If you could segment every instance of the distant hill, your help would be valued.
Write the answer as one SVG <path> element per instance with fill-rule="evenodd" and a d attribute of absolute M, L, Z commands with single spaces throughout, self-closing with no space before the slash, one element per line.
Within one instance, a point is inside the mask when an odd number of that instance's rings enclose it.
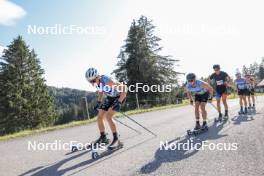
<path fill-rule="evenodd" d="M 87 119 L 88 115 L 86 110 L 84 98 L 85 97 L 87 98 L 88 106 L 89 113 L 90 117 L 94 117 L 96 115 L 94 111 L 93 112 L 93 108 L 97 100 L 96 99 L 97 94 L 95 92 L 91 92 L 82 90 L 67 88 L 57 88 L 52 86 L 48 86 L 50 94 L 54 99 L 56 107 L 58 113 L 58 117 L 56 123 L 56 124 L 60 124 L 67 123 L 74 120 L 80 120 Z"/>

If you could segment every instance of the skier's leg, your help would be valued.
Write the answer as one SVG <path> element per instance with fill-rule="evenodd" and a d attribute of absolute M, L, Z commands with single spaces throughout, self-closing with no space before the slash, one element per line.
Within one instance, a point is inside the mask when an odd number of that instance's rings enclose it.
<path fill-rule="evenodd" d="M 222 118 L 221 107 L 221 95 L 220 94 L 216 92 L 217 108 L 219 114 L 219 118 Z"/>
<path fill-rule="evenodd" d="M 227 93 L 223 93 L 222 95 L 222 99 L 225 111 L 225 117 L 229 116 L 228 115 L 228 109 L 227 98 L 228 94 Z"/>
<path fill-rule="evenodd" d="M 243 100 L 245 108 L 244 112 L 246 115 L 247 111 L 247 96 L 245 94 L 243 97 Z"/>
<path fill-rule="evenodd" d="M 119 142 L 118 144 L 118 137 L 116 125 L 113 120 L 113 115 L 114 117 L 115 111 L 111 108 L 110 107 L 106 115 L 107 120 L 113 135 L 113 139 L 111 144 L 110 144 L 108 148 L 111 149 L 112 149 L 118 146 Z"/>
<path fill-rule="evenodd" d="M 249 92 L 247 96 L 246 95 L 248 103 L 249 106 L 247 107 L 251 108 L 252 107 L 251 100 L 251 96 Z"/>
<path fill-rule="evenodd" d="M 200 129 L 200 121 L 199 123 L 200 117 L 200 110 L 199 112 L 200 102 L 199 101 L 195 101 L 195 112 L 196 124 L 194 129 L 196 130 Z"/>
<path fill-rule="evenodd" d="M 116 112 L 111 109 L 113 108 L 109 108 L 109 109 L 106 114 L 106 118 L 112 132 L 112 133 L 116 133 L 117 132 L 116 125 L 113 120 L 113 117 L 115 113 Z"/>
<path fill-rule="evenodd" d="M 242 114 L 243 112 L 243 96 L 241 95 L 239 95 L 239 97 L 240 109 L 239 114 Z"/>
<path fill-rule="evenodd" d="M 207 128 L 207 112 L 205 108 L 206 106 L 206 102 L 201 102 L 200 106 L 202 113 L 203 122 L 202 127 L 203 129 Z"/>
<path fill-rule="evenodd" d="M 101 133 L 105 132 L 104 119 L 104 117 L 106 113 L 107 112 L 101 109 L 97 110 L 99 111 L 98 116 L 97 123 L 100 133 Z"/>

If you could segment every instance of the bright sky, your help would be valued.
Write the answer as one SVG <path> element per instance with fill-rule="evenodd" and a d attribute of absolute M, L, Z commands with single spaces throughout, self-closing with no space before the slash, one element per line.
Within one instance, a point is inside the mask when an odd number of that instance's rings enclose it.
<path fill-rule="evenodd" d="M 180 59 L 180 65 L 174 69 L 181 72 L 195 72 L 199 77 L 209 75 L 212 71 L 212 65 L 216 63 L 220 64 L 224 71 L 228 72 L 232 76 L 235 74 L 236 68 L 240 68 L 244 65 L 248 65 L 255 61 L 259 62 L 261 57 L 264 56 L 263 43 L 264 40 L 263 1 L 259 0 L 247 0 L 243 1 L 227 0 L 218 1 L 210 0 L 173 0 L 135 0 L 131 1 L 127 0 L 74 0 L 69 1 L 59 0 L 54 1 L 50 0 L 43 1 L 25 0 L 14 1 L 0 0 L 0 45 L 6 46 L 18 35 L 22 35 L 28 44 L 35 49 L 42 63 L 42 67 L 46 70 L 45 76 L 48 85 L 81 89 L 92 90 L 92 87 L 85 81 L 84 74 L 86 69 L 92 66 L 98 68 L 99 72 L 105 74 L 110 74 L 115 67 L 118 53 L 126 38 L 129 27 L 133 19 L 138 19 L 142 14 L 153 20 L 153 24 L 157 26 L 156 31 L 156 35 L 163 39 L 160 43 L 164 48 L 161 54 L 171 55 L 176 59 Z M 51 27 L 57 24 L 64 26 L 74 25 L 82 27 L 89 27 L 96 30 L 92 33 L 79 35 L 75 33 L 70 35 L 50 35 L 28 34 L 28 25 L 42 27 Z"/>

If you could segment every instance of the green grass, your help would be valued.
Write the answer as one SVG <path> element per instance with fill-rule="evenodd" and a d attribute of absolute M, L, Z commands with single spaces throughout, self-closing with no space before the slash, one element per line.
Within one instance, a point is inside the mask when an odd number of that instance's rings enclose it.
<path fill-rule="evenodd" d="M 97 118 L 93 118 L 93 119 L 78 121 L 71 122 L 67 124 L 60 125 L 42 128 L 40 129 L 31 130 L 27 130 L 3 136 L 0 136 L 0 141 L 3 141 L 15 138 L 28 136 L 45 132 L 72 127 L 83 125 L 90 123 L 95 122 Z M 184 100 L 182 104 L 174 104 L 162 106 L 159 106 L 146 109 L 141 109 L 131 110 L 126 112 L 127 115 L 141 114 L 142 113 L 156 111 L 173 108 L 184 106 L 189 104 L 189 102 L 188 100 Z M 238 98 L 237 94 L 232 94 L 228 96 L 228 99 L 233 99 Z M 118 113 L 114 116 L 117 118 L 123 117 L 123 115 L 119 113 Z M 259 96 L 263 96 L 264 94 L 264 93 L 258 93 L 255 95 Z"/>
<path fill-rule="evenodd" d="M 83 125 L 94 122 L 98 119 L 96 118 L 91 118 L 93 119 L 79 121 L 69 122 L 71 123 L 60 125 L 42 128 L 40 129 L 30 130 L 26 130 L 11 134 L 6 135 L 4 136 L 0 136 L 0 141 L 3 141 L 13 139 L 15 138 L 28 136 L 32 135 L 46 132 L 51 131 L 68 128 L 78 126 Z M 188 100 L 184 100 L 182 104 L 174 104 L 162 106 L 159 106 L 146 109 L 140 109 L 132 110 L 125 112 L 128 115 L 140 114 L 142 113 L 156 111 L 173 108 L 184 106 L 190 104 L 187 102 L 189 102 Z M 119 113 L 118 113 L 114 116 L 117 118 L 123 117 L 123 115 Z"/>

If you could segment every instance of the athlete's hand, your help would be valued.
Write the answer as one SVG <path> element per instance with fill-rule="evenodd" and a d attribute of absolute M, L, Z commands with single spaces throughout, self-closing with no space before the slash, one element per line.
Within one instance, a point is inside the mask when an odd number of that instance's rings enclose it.
<path fill-rule="evenodd" d="M 93 109 L 97 111 L 101 104 L 100 100 L 99 102 L 98 100 L 97 103 L 94 107 Z"/>
<path fill-rule="evenodd" d="M 112 109 L 117 112 L 120 112 L 122 103 L 117 100 L 115 100 L 113 104 Z"/>
<path fill-rule="evenodd" d="M 193 105 L 194 104 L 193 100 L 190 100 L 190 105 Z"/>
<path fill-rule="evenodd" d="M 213 98 L 212 96 L 209 96 L 208 100 L 210 104 L 212 102 Z"/>

